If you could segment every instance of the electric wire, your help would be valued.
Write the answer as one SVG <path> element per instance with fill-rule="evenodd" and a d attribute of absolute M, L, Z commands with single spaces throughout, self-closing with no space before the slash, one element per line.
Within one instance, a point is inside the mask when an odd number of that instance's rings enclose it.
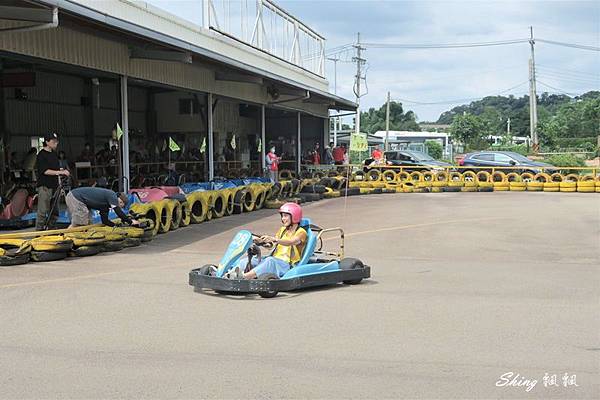
<path fill-rule="evenodd" d="M 584 50 L 596 51 L 600 51 L 600 47 L 570 43 L 561 42 L 543 39 L 535 39 L 536 42 L 546 43 L 548 44 L 566 47 Z"/>
<path fill-rule="evenodd" d="M 558 88 L 550 85 L 542 81 L 538 80 L 536 82 L 548 88 L 558 91 L 559 93 L 575 97 L 580 96 L 580 94 L 572 93 L 567 91 L 563 89 Z"/>

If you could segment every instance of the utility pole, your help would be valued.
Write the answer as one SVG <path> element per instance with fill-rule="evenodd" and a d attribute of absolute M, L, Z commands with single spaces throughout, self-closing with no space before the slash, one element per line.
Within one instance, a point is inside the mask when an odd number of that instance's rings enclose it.
<path fill-rule="evenodd" d="M 529 42 L 531 47 L 531 57 L 529 61 L 530 102 L 530 134 L 533 144 L 533 152 L 536 153 L 539 151 L 539 145 L 537 133 L 537 106 L 536 83 L 535 61 L 534 52 L 534 48 L 535 42 L 533 34 L 533 29 L 530 25 L 530 38 Z"/>
<path fill-rule="evenodd" d="M 510 132 L 511 122 L 510 117 L 508 117 L 507 122 L 507 135 L 510 136 Z"/>
<path fill-rule="evenodd" d="M 389 128 L 390 108 L 390 94 L 389 90 L 387 95 L 386 112 L 386 134 L 385 138 L 384 151 L 389 151 Z"/>
<path fill-rule="evenodd" d="M 338 95 L 337 94 L 337 62 L 341 59 L 336 57 L 337 58 L 328 58 L 326 59 L 334 62 L 334 94 Z"/>
<path fill-rule="evenodd" d="M 361 52 L 367 48 L 360 46 L 360 33 L 357 33 L 357 42 L 355 46 L 357 54 L 353 59 L 357 64 L 356 82 L 355 87 L 356 102 L 358 106 L 357 109 L 355 128 L 356 134 L 360 133 L 360 99 L 361 95 L 360 88 L 360 82 L 362 78 L 362 74 L 361 69 L 366 60 L 361 57 Z"/>

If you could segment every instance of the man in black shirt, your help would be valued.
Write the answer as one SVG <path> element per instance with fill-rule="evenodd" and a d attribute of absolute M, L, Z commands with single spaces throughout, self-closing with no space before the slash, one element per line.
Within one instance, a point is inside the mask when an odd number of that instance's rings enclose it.
<path fill-rule="evenodd" d="M 111 227 L 115 225 L 108 217 L 109 209 L 113 209 L 122 222 L 134 225 L 139 225 L 139 222 L 130 218 L 122 210 L 126 205 L 128 201 L 128 197 L 123 193 L 117 193 L 108 189 L 96 187 L 80 187 L 70 191 L 66 198 L 66 202 L 71 220 L 70 228 L 73 227 L 87 225 L 91 223 L 90 219 L 91 215 L 90 210 L 98 210 L 103 224 Z"/>
<path fill-rule="evenodd" d="M 59 176 L 70 176 L 69 171 L 60 168 L 56 151 L 58 144 L 58 136 L 54 133 L 49 133 L 44 136 L 44 146 L 37 155 L 36 159 L 37 179 L 37 205 L 36 230 L 40 230 L 54 225 L 58 217 L 59 212 L 58 207 L 51 209 L 52 199 L 56 192 L 59 182 Z M 44 226 L 50 212 L 50 215 L 48 226 Z"/>

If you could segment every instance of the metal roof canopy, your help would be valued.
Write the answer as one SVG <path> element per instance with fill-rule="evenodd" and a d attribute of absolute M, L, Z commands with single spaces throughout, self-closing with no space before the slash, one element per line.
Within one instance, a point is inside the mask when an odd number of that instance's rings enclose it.
<path fill-rule="evenodd" d="M 354 102 L 326 92 L 299 83 L 295 81 L 252 66 L 226 56 L 179 39 L 123 20 L 88 8 L 82 5 L 66 0 L 33 0 L 36 2 L 47 6 L 58 7 L 60 11 L 66 12 L 75 16 L 84 17 L 95 22 L 129 34 L 137 37 L 156 42 L 169 47 L 191 52 L 231 68 L 264 77 L 280 85 L 285 86 L 298 90 L 307 90 L 311 92 L 313 101 L 322 99 L 322 102 L 328 104 L 329 109 L 352 111 L 356 110 L 357 106 Z"/>

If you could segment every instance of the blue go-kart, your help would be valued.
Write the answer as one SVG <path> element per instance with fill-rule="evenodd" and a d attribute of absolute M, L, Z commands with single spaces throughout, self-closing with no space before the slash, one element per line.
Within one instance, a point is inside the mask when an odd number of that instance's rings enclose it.
<path fill-rule="evenodd" d="M 330 285 L 342 282 L 346 284 L 358 284 L 365 278 L 370 278 L 370 267 L 363 264 L 363 262 L 355 258 L 344 258 L 344 231 L 340 228 L 324 229 L 312 224 L 308 218 L 303 218 L 299 225 L 307 231 L 307 241 L 300 261 L 281 277 L 270 273 L 259 276 L 255 279 L 231 279 L 227 277 L 229 271 L 236 266 L 240 258 L 247 254 L 249 262 L 252 257 L 260 257 L 260 246 L 269 248 L 269 243 L 254 243 L 253 237 L 259 237 L 246 230 L 239 231 L 229 245 L 225 254 L 218 265 L 208 264 L 189 272 L 189 284 L 195 287 L 195 291 L 210 289 L 222 294 L 258 294 L 262 297 L 267 298 L 275 297 L 280 292 L 319 286 Z M 338 253 L 323 251 L 323 235 L 330 233 L 339 234 L 340 244 Z M 252 267 L 248 261 L 247 270 Z"/>

